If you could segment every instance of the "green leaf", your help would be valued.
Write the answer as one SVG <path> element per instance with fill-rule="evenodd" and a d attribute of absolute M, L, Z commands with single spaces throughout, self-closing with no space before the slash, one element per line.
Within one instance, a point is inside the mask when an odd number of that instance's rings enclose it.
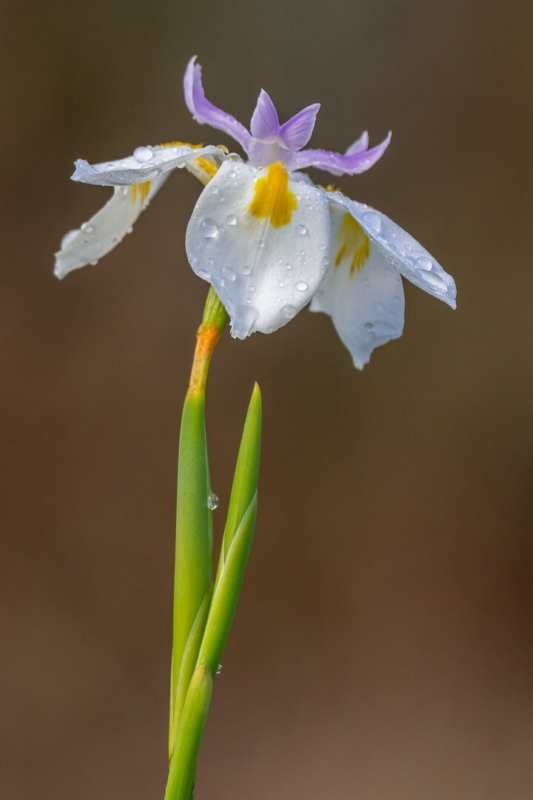
<path fill-rule="evenodd" d="M 187 693 L 180 722 L 175 746 L 171 760 L 169 775 L 165 796 L 165 800 L 190 800 L 195 777 L 197 758 L 212 694 L 212 674 L 209 668 L 204 665 L 197 668 L 192 677 Z"/>
<path fill-rule="evenodd" d="M 223 564 L 237 530 L 257 490 L 260 456 L 262 417 L 262 402 L 261 393 L 258 385 L 256 382 L 251 398 L 244 427 L 234 477 L 223 540 L 223 544 L 221 556 Z"/>
<path fill-rule="evenodd" d="M 252 542 L 257 513 L 257 497 L 255 494 L 248 508 L 235 535 L 220 573 L 211 605 L 203 639 L 198 657 L 198 665 L 207 664 L 213 673 L 217 671 L 230 630 L 235 612 Z"/>
<path fill-rule="evenodd" d="M 169 758 L 171 757 L 175 744 L 179 722 L 183 708 L 189 684 L 195 668 L 199 651 L 203 636 L 212 596 L 213 587 L 211 584 L 207 591 L 192 628 L 184 651 L 176 683 L 175 693 L 171 700 L 171 712 L 169 728 Z"/>
<path fill-rule="evenodd" d="M 205 394 L 203 388 L 188 392 L 184 405 L 181 428 L 178 469 L 178 499 L 177 506 L 173 640 L 171 686 L 171 729 L 176 729 L 176 693 L 182 660 L 193 626 L 212 580 L 212 514 L 207 502 L 210 489 L 204 414 L 205 406 Z"/>
<path fill-rule="evenodd" d="M 240 446 L 220 556 L 214 594 L 198 659 L 198 664 L 206 663 L 215 674 L 229 634 L 234 616 L 252 542 L 257 512 L 257 488 L 259 469 L 262 415 L 262 406 L 260 390 L 256 383 L 251 397 Z"/>

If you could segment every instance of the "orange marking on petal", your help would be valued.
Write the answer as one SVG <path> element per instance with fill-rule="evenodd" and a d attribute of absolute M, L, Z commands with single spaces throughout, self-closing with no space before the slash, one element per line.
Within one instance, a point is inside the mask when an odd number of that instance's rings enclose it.
<path fill-rule="evenodd" d="M 367 260 L 370 254 L 370 240 L 360 225 L 349 213 L 345 213 L 342 218 L 337 230 L 336 237 L 339 247 L 334 264 L 336 269 L 344 259 L 350 259 L 350 265 L 349 270 L 350 276 L 363 267 Z"/>
<path fill-rule="evenodd" d="M 280 161 L 267 167 L 267 174 L 256 181 L 254 188 L 254 197 L 249 207 L 250 214 L 259 219 L 269 219 L 271 225 L 275 228 L 282 227 L 290 223 L 293 211 L 297 210 L 297 202 L 295 194 L 288 187 L 289 176 L 284 164 Z"/>

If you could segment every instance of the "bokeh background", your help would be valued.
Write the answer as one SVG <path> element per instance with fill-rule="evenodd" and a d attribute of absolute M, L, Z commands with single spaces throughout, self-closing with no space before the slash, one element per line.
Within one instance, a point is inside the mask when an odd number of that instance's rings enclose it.
<path fill-rule="evenodd" d="M 236 342 L 225 336 L 213 362 L 207 402 L 213 487 L 222 499 L 215 520 L 220 534 L 242 422 L 254 379 L 262 386 L 265 408 L 259 521 L 242 599 L 216 688 L 199 765 L 197 799 L 526 800 L 533 793 L 532 499 L 533 445 L 532 82 L 532 5 L 524 2 L 391 0 L 172 2 L 168 0 L 4 0 L 0 27 L 2 288 L 0 292 L 1 411 L 0 698 L 0 796 L 8 800 L 162 800 L 165 785 L 176 458 L 180 410 L 206 289 L 185 262 L 184 230 L 200 187 L 190 175 L 177 172 L 115 253 L 59 283 L 52 275 L 52 255 L 64 233 L 88 218 L 107 198 L 107 190 L 69 182 L 73 159 L 104 160 L 124 156 L 141 144 L 177 140 L 231 143 L 192 120 L 182 99 L 181 77 L 189 57 L 198 53 L 208 97 L 247 123 L 261 86 L 271 93 L 284 119 L 311 102 L 322 101 L 312 145 L 342 150 L 367 127 L 375 144 L 392 128 L 393 144 L 369 173 L 337 182 L 345 192 L 382 210 L 422 241 L 457 280 L 460 304 L 456 312 L 408 285 L 404 337 L 378 350 L 362 374 L 354 369 L 327 316 L 304 312 L 278 333 Z"/>

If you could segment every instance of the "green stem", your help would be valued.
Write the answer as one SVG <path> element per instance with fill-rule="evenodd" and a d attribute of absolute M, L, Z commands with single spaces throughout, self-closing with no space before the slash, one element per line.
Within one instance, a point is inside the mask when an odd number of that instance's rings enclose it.
<path fill-rule="evenodd" d="M 196 637 L 191 635 L 196 620 L 212 582 L 212 513 L 207 500 L 210 490 L 210 485 L 205 428 L 205 389 L 211 357 L 228 320 L 227 312 L 211 286 L 207 297 L 202 322 L 199 328 L 190 381 L 183 410 L 179 447 L 174 594 L 174 611 L 169 734 L 169 757 L 173 752 L 185 695 L 183 683 L 184 672 L 180 682 L 180 672 L 185 654 L 188 664 L 196 661 L 196 654 L 191 654 L 189 645 L 194 646 Z"/>

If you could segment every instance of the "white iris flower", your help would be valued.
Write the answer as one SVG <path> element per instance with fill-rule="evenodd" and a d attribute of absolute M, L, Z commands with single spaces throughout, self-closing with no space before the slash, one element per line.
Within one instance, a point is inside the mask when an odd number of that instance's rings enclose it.
<path fill-rule="evenodd" d="M 232 336 L 243 339 L 256 331 L 271 333 L 291 320 L 304 306 L 330 315 L 357 368 L 365 366 L 374 348 L 402 335 L 404 320 L 404 297 L 401 275 L 455 309 L 456 288 L 453 279 L 421 245 L 386 216 L 337 192 L 315 186 L 301 170 L 313 166 L 336 174 L 355 174 L 370 168 L 384 153 L 391 136 L 369 151 L 366 132 L 343 154 L 304 148 L 311 137 L 319 105 L 308 106 L 281 126 L 274 105 L 266 92 L 261 92 L 248 130 L 230 115 L 211 104 L 205 97 L 201 80 L 201 69 L 192 58 L 184 76 L 185 99 L 194 118 L 232 136 L 248 154 L 248 163 L 221 147 L 202 147 L 175 142 L 154 147 L 139 147 L 128 159 L 94 165 L 78 160 L 73 180 L 115 187 L 113 196 L 103 208 L 78 230 L 67 233 L 56 256 L 55 274 L 61 279 L 72 270 L 96 261 L 120 242 L 173 169 L 184 167 L 206 184 L 192 214 L 186 233 L 186 253 L 196 275 L 211 283 L 230 314 Z"/>

